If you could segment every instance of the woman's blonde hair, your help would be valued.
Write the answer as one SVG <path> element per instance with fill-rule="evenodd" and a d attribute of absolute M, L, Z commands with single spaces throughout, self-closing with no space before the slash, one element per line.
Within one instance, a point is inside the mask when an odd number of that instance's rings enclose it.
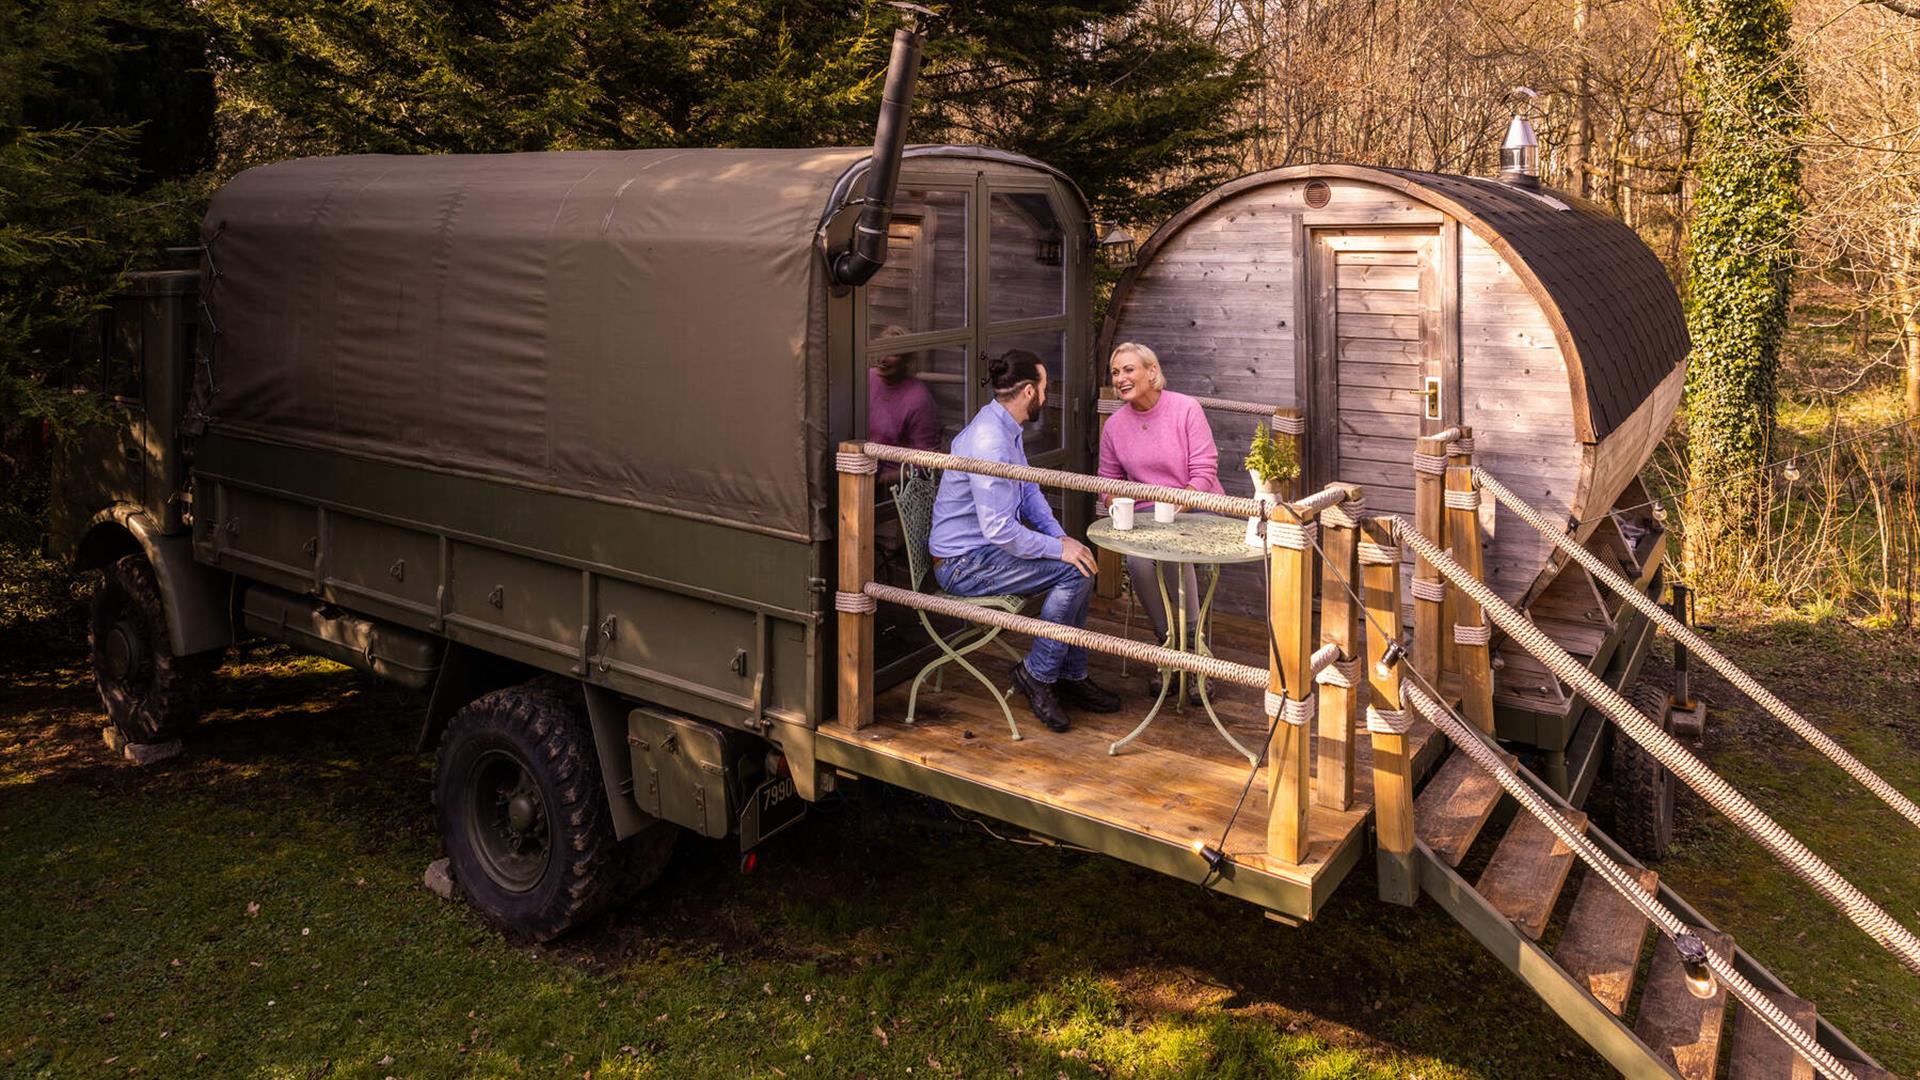
<path fill-rule="evenodd" d="M 1115 347 L 1110 356 L 1110 363 L 1124 353 L 1134 354 L 1150 374 L 1152 388 L 1158 390 L 1164 390 L 1165 379 L 1156 353 L 1149 347 L 1143 344 L 1132 342 L 1125 342 Z"/>

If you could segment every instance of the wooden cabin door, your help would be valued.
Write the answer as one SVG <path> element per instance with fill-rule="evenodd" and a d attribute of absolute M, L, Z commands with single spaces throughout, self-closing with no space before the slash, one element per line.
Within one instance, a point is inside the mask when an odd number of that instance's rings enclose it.
<path fill-rule="evenodd" d="M 1306 294 L 1308 347 L 1304 393 L 1309 421 L 1308 466 L 1312 489 L 1336 480 L 1364 485 L 1369 509 L 1413 516 L 1412 456 L 1417 436 L 1443 427 L 1455 381 L 1444 354 L 1440 261 L 1441 233 L 1435 228 L 1375 229 L 1319 228 L 1311 230 Z"/>

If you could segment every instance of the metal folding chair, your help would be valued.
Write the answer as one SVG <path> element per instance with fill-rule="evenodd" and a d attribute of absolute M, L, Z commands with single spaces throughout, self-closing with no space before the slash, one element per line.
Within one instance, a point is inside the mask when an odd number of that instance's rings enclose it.
<path fill-rule="evenodd" d="M 1013 740 L 1022 739 L 1005 693 L 966 657 L 989 643 L 1018 664 L 1023 658 L 1008 645 L 998 639 L 1002 629 L 970 623 L 950 637 L 939 632 L 925 611 L 915 611 L 924 629 L 943 654 L 920 669 L 912 683 L 905 721 L 913 724 L 919 691 L 929 675 L 935 676 L 934 691 L 942 690 L 945 665 L 957 663 L 986 687 L 1004 714 Z M 891 489 L 904 536 L 912 588 L 922 592 L 933 567 L 929 544 L 939 471 L 904 465 L 897 483 Z M 941 593 L 936 584 L 932 590 L 967 604 L 1018 613 L 1025 609 L 1034 596 L 1014 594 L 962 597 Z"/>

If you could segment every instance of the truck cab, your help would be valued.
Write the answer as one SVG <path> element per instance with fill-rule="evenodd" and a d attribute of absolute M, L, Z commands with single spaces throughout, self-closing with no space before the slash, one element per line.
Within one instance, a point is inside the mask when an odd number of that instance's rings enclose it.
<path fill-rule="evenodd" d="M 79 569 L 105 572 L 89 613 L 89 638 L 96 682 L 113 727 L 133 743 L 162 743 L 175 739 L 201 708 L 208 680 L 232 639 L 229 575 L 195 563 L 191 551 L 190 467 L 185 428 L 191 423 L 195 373 L 206 331 L 198 304 L 198 269 L 164 269 L 136 272 L 98 318 L 99 355 L 86 364 L 82 383 L 101 394 L 107 416 L 64 441 L 55 462 L 47 549 Z"/>

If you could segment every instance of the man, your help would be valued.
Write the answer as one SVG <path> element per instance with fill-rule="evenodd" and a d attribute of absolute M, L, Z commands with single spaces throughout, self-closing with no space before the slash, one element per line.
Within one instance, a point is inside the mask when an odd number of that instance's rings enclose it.
<path fill-rule="evenodd" d="M 942 477 L 935 504 L 930 546 L 940 587 L 955 596 L 1046 593 L 1039 617 L 1056 624 L 1084 626 L 1098 566 L 1090 549 L 1064 533 L 1037 485 L 949 470 Z M 955 455 L 1025 465 L 1022 426 L 1038 417 L 1047 402 L 1048 374 L 1039 356 L 1021 349 L 989 361 L 986 383 L 994 397 L 952 442 Z M 1013 673 L 1014 686 L 1027 696 L 1033 712 L 1051 731 L 1064 732 L 1071 726 L 1065 704 L 1104 714 L 1119 710 L 1119 698 L 1088 679 L 1086 650 L 1040 637 Z"/>

